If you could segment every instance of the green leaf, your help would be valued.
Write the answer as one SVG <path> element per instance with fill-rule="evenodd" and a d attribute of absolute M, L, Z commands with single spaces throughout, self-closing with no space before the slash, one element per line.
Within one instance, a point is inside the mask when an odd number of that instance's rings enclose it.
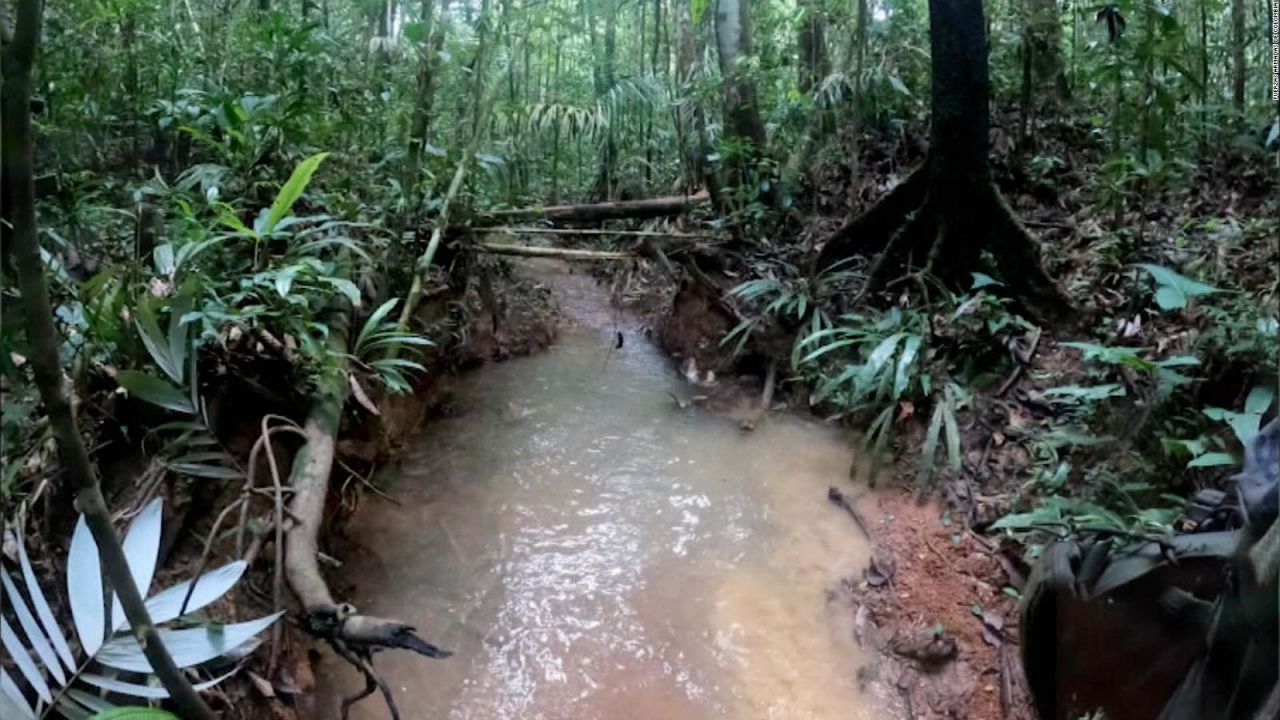
<path fill-rule="evenodd" d="M 178 372 L 178 377 L 174 378 L 177 383 L 181 384 L 183 371 L 186 361 L 187 346 L 187 328 L 182 319 L 189 313 L 193 304 L 192 292 L 190 288 L 185 288 L 174 297 L 170 307 L 169 327 L 168 334 L 169 358 Z"/>
<path fill-rule="evenodd" d="M 92 716 L 90 720 L 180 720 L 176 715 L 160 709 L 145 707 L 119 707 L 100 712 Z"/>
<path fill-rule="evenodd" d="M 985 274 L 972 271 L 973 283 L 970 289 L 975 290 L 990 286 L 1000 286 L 1004 284 Z"/>
<path fill-rule="evenodd" d="M 157 274 L 164 276 L 170 276 L 176 270 L 174 248 L 171 243 L 163 243 L 156 246 L 153 251 L 154 264 Z"/>
<path fill-rule="evenodd" d="M 907 333 L 895 333 L 885 339 L 874 349 L 860 372 L 859 383 L 864 386 L 870 385 L 872 380 L 892 356 L 901 340 L 908 336 Z"/>
<path fill-rule="evenodd" d="M 306 188 L 320 164 L 330 153 L 322 152 L 305 159 L 295 169 L 286 183 L 281 189 L 271 207 L 263 231 L 265 233 L 270 233 L 290 211 L 297 200 Z"/>
<path fill-rule="evenodd" d="M 916 357 L 923 338 L 917 335 L 912 335 L 907 338 L 899 358 L 895 375 L 894 390 L 895 398 L 900 397 L 907 391 L 910 381 L 909 370 Z"/>
<path fill-rule="evenodd" d="M 1234 465 L 1236 461 L 1234 457 L 1228 453 L 1216 452 L 1203 454 L 1197 457 L 1187 464 L 1187 468 L 1211 467 L 1229 465 Z"/>
<path fill-rule="evenodd" d="M 1175 310 L 1185 308 L 1188 303 L 1188 298 L 1183 292 L 1172 286 L 1160 286 L 1155 293 L 1155 299 L 1159 307 L 1164 310 Z"/>
<path fill-rule="evenodd" d="M 352 282 L 344 278 L 330 277 L 320 277 L 319 280 L 332 286 L 338 291 L 345 295 L 354 307 L 360 307 L 361 303 L 361 292 L 358 287 Z"/>
<path fill-rule="evenodd" d="M 382 322 L 399 301 L 394 298 L 387 301 L 380 306 L 371 314 L 362 327 L 354 346 L 357 354 L 374 332 L 376 332 Z"/>
<path fill-rule="evenodd" d="M 948 456 L 948 465 L 952 472 L 958 472 L 961 467 L 961 441 L 954 413 L 954 408 L 950 390 L 948 387 L 945 401 L 941 404 L 943 415 L 944 428 L 946 437 Z"/>
<path fill-rule="evenodd" d="M 183 378 L 183 369 L 181 365 L 174 363 L 169 352 L 169 346 L 167 338 L 160 330 L 150 303 L 144 299 L 138 303 L 134 315 L 135 321 L 140 337 L 152 358 L 162 371 L 177 383 L 181 383 Z"/>
<path fill-rule="evenodd" d="M 1158 265 L 1143 263 L 1136 266 L 1149 274 L 1159 286 L 1156 293 L 1156 302 L 1163 309 L 1168 310 L 1184 308 L 1190 298 L 1220 292 L 1220 289 L 1195 281 L 1169 269 Z"/>
<path fill-rule="evenodd" d="M 164 380 L 139 371 L 131 370 L 122 370 L 115 373 L 118 384 L 134 396 L 145 401 L 163 408 L 193 415 L 195 410 L 187 396 L 179 389 Z"/>
<path fill-rule="evenodd" d="M 938 442 L 940 438 L 943 420 L 944 402 L 937 402 L 935 406 L 926 435 L 921 460 L 921 485 L 927 485 L 932 477 Z"/>
<path fill-rule="evenodd" d="M 1267 386 L 1257 386 L 1251 390 L 1245 402 L 1245 413 L 1262 415 L 1270 406 L 1275 396 L 1275 392 L 1274 388 Z"/>

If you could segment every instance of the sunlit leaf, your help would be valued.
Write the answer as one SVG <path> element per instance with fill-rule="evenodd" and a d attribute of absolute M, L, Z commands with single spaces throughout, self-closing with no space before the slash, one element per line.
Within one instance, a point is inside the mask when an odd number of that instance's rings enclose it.
<path fill-rule="evenodd" d="M 305 190 L 319 166 L 330 153 L 323 152 L 311 156 L 301 162 L 295 169 L 288 180 L 281 189 L 271 207 L 263 227 L 264 234 L 273 232 L 282 219 L 288 214 L 297 200 Z"/>
<path fill-rule="evenodd" d="M 193 415 L 195 410 L 186 394 L 166 381 L 143 372 L 132 370 L 121 370 L 116 373 L 116 382 L 135 397 L 163 408 Z"/>

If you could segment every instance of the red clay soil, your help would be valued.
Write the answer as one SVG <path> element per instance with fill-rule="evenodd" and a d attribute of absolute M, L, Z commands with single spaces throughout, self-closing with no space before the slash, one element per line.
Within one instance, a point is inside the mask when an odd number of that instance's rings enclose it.
<path fill-rule="evenodd" d="M 852 585 L 858 641 L 878 651 L 881 659 L 861 674 L 860 681 L 894 707 L 898 717 L 918 719 L 951 718 L 970 720 L 1033 720 L 1035 716 L 1027 700 L 1019 664 L 1017 640 L 1018 601 L 1003 591 L 1006 575 L 986 541 L 965 530 L 961 519 L 947 523 L 945 512 L 935 503 L 919 504 L 913 493 L 891 488 L 863 498 L 858 506 L 872 533 L 876 559 L 874 566 Z"/>

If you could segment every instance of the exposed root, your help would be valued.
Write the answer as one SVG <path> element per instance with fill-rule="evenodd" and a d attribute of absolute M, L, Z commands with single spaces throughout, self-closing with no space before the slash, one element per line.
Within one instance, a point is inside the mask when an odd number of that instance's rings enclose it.
<path fill-rule="evenodd" d="M 889 272 L 918 265 L 952 285 L 962 285 L 972 271 L 979 270 L 982 251 L 988 250 L 995 259 L 996 270 L 1008 289 L 1030 315 L 1041 321 L 1059 323 L 1071 320 L 1074 312 L 1066 296 L 1042 267 L 1036 240 L 1021 226 L 993 183 L 979 175 L 958 178 L 954 182 L 931 179 L 931 161 L 927 161 L 872 207 L 848 222 L 827 238 L 814 264 L 814 270 L 823 270 L 852 255 L 878 253 L 869 269 L 866 283 L 851 304 L 856 305 L 868 294 L 882 288 Z"/>
<path fill-rule="evenodd" d="M 917 249 L 930 245 L 936 246 L 941 236 L 939 232 L 936 212 L 932 204 L 926 200 L 922 205 L 906 217 L 905 222 L 893 231 L 882 252 L 878 254 L 868 270 L 867 278 L 862 288 L 851 304 L 856 307 L 868 293 L 878 290 L 884 283 L 889 270 L 904 265 L 910 263 L 910 259 Z"/>
<path fill-rule="evenodd" d="M 865 252 L 869 242 L 874 242 L 879 238 L 886 238 L 907 220 L 908 216 L 924 203 L 928 186 L 928 161 L 915 169 L 908 177 L 870 208 L 845 223 L 824 240 L 822 248 L 815 262 L 814 270 L 820 271 L 851 255 Z"/>

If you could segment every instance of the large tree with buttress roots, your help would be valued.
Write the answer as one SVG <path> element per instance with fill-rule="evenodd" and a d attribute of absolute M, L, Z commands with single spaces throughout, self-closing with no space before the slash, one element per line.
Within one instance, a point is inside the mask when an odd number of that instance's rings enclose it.
<path fill-rule="evenodd" d="M 932 81 L 931 92 L 932 111 L 929 152 L 926 161 L 875 205 L 845 223 L 827 239 L 816 261 L 817 269 L 822 270 L 853 254 L 876 255 L 869 272 L 868 289 L 882 286 L 892 273 L 916 267 L 956 285 L 965 281 L 974 270 L 993 270 L 1028 311 L 1045 320 L 1067 320 L 1073 313 L 1068 300 L 1041 265 L 1037 243 L 1015 217 L 992 180 L 988 157 L 990 119 L 988 61 L 982 0 L 929 0 Z M 987 267 L 983 252 L 988 251 L 995 268 Z"/>

